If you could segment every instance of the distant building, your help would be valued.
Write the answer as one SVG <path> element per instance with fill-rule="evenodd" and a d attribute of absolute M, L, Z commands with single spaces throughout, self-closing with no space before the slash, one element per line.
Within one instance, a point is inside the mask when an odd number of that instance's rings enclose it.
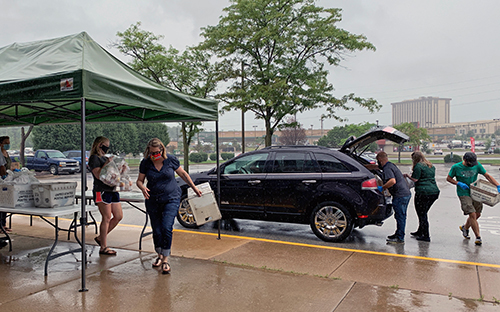
<path fill-rule="evenodd" d="M 407 100 L 395 103 L 391 103 L 392 107 L 392 124 L 397 125 L 408 122 L 414 122 L 418 123 L 420 127 L 429 128 L 436 124 L 446 124 L 450 122 L 450 103 L 451 99 L 447 98 L 427 97 L 420 97 L 419 99 Z"/>
<path fill-rule="evenodd" d="M 471 134 L 474 138 L 478 139 L 482 139 L 491 137 L 494 133 L 500 129 L 500 119 L 493 119 L 491 120 L 482 120 L 463 122 L 459 122 L 440 124 L 436 124 L 431 127 L 427 127 L 427 131 L 429 135 L 433 140 L 435 142 L 445 139 L 449 140 L 459 136 Z"/>

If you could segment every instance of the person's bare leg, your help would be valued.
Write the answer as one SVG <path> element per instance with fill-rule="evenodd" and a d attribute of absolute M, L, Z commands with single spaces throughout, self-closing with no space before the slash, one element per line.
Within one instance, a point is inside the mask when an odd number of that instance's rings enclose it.
<path fill-rule="evenodd" d="M 112 204 L 98 203 L 98 207 L 101 214 L 102 218 L 100 225 L 100 231 L 99 238 L 101 245 L 101 251 L 105 249 L 106 246 L 107 248 L 107 235 L 109 228 L 110 223 L 112 216 L 112 208 L 111 210 Z"/>
<path fill-rule="evenodd" d="M 110 233 L 118 224 L 122 219 L 123 217 L 123 213 L 122 208 L 120 203 L 112 203 L 111 206 L 111 210 L 112 218 L 110 219 L 107 231 L 107 233 Z"/>
<path fill-rule="evenodd" d="M 478 214 L 474 212 L 469 214 L 467 220 L 465 224 L 465 229 L 471 228 L 474 233 L 476 237 L 476 238 L 481 236 L 480 235 L 479 225 L 477 221 L 478 215 L 477 217 Z"/>

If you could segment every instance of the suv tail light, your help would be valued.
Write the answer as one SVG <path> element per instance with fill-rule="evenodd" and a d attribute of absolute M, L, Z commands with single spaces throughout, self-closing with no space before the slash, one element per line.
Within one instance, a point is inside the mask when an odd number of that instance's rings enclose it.
<path fill-rule="evenodd" d="M 367 180 L 363 182 L 362 183 L 362 190 L 376 190 L 377 188 L 377 182 L 375 178 L 374 178 Z"/>

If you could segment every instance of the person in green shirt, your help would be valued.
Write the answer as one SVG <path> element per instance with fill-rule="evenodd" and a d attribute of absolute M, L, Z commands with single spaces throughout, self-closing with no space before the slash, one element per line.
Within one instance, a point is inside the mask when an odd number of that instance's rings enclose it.
<path fill-rule="evenodd" d="M 412 175 L 405 174 L 404 176 L 412 180 L 415 184 L 415 195 L 414 202 L 415 208 L 419 221 L 419 226 L 417 231 L 409 233 L 416 238 L 417 240 L 422 241 L 430 242 L 429 226 L 428 217 L 428 212 L 434 202 L 438 199 L 440 191 L 435 180 L 435 167 L 425 157 L 421 152 L 417 151 L 411 155 L 413 165 L 412 170 Z"/>
<path fill-rule="evenodd" d="M 470 184 L 476 181 L 478 177 L 478 174 L 482 174 L 489 182 L 497 186 L 497 189 L 500 193 L 500 185 L 491 175 L 487 173 L 483 166 L 477 162 L 477 156 L 472 152 L 466 152 L 463 157 L 463 161 L 452 166 L 447 177 L 447 181 L 457 186 L 457 194 L 459 198 L 464 215 L 468 216 L 465 224 L 460 226 L 459 227 L 464 238 L 470 239 L 469 230 L 471 227 L 476 237 L 475 244 L 479 246 L 482 245 L 482 241 L 479 228 L 478 220 L 482 212 L 482 203 L 474 200 L 470 197 Z"/>

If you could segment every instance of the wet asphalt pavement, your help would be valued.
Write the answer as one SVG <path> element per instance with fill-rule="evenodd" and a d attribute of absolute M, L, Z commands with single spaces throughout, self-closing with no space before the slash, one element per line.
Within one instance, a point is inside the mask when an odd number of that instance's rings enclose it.
<path fill-rule="evenodd" d="M 241 230 L 222 229 L 221 233 L 239 236 L 255 237 L 314 245 L 329 246 L 350 249 L 365 250 L 434 258 L 492 264 L 500 264 L 500 204 L 493 207 L 484 205 L 483 215 L 479 220 L 483 242 L 483 246 L 474 246 L 474 240 L 464 240 L 458 228 L 467 219 L 462 214 L 454 186 L 446 182 L 446 177 L 451 166 L 447 164 L 436 164 L 436 177 L 441 193 L 439 198 L 432 207 L 429 213 L 431 239 L 431 243 L 417 241 L 408 234 L 418 228 L 418 221 L 414 208 L 413 197 L 408 208 L 405 245 L 386 245 L 385 237 L 395 232 L 395 221 L 393 217 L 387 219 L 381 227 L 372 225 L 359 229 L 355 229 L 350 237 L 342 243 L 329 243 L 319 240 L 312 232 L 309 225 L 302 225 L 260 221 L 236 220 Z M 124 214 L 123 224 L 144 225 L 144 214 L 123 202 Z M 55 179 L 59 181 L 80 181 L 80 175 L 65 175 L 53 177 L 49 174 L 43 174 L 38 177 L 44 182 Z M 484 165 L 485 169 L 496 179 L 500 182 L 500 171 L 498 166 Z M 208 224 L 192 231 L 198 231 L 216 233 L 217 229 L 212 228 L 212 224 Z M 190 166 L 190 172 L 195 172 L 210 169 L 213 165 L 206 166 Z M 402 173 L 410 173 L 410 166 L 400 166 Z M 92 180 L 89 174 L 87 181 L 90 190 L 92 185 Z M 184 229 L 181 225 L 176 222 L 173 228 Z M 132 179 L 136 178 L 137 174 L 132 171 Z M 142 203 L 138 207 L 145 207 Z"/>

